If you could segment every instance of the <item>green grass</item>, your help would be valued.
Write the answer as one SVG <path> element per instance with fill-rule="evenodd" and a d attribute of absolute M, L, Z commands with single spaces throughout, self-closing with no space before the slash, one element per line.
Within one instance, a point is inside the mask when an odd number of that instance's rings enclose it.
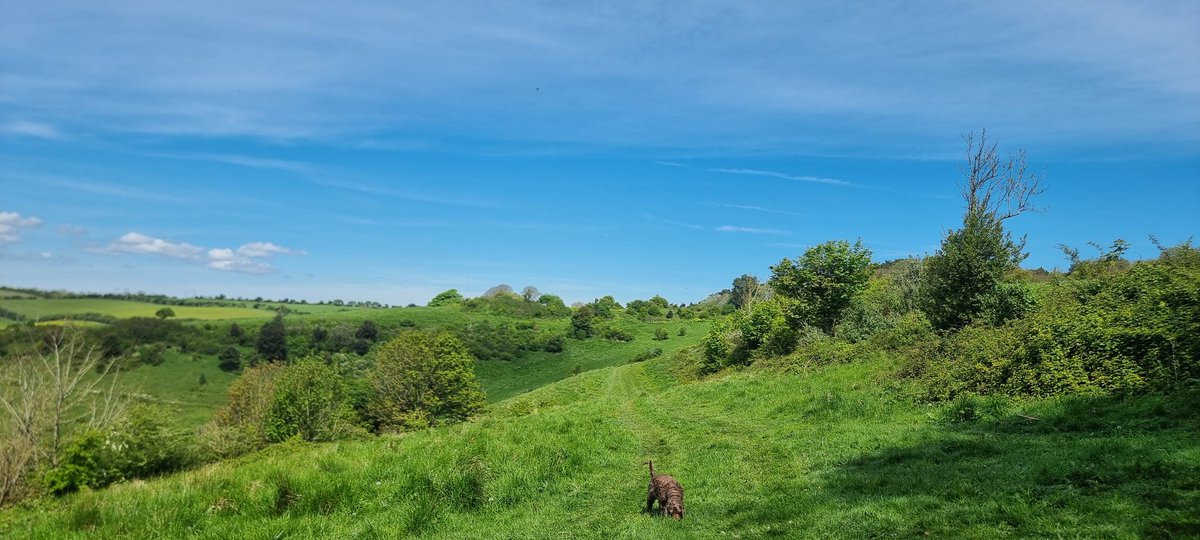
<path fill-rule="evenodd" d="M 0 535 L 12 538 L 154 537 L 239 538 L 396 538 L 414 535 L 435 538 L 853 538 L 926 536 L 984 538 L 1059 537 L 1096 538 L 1195 537 L 1200 531 L 1200 396 L 1080 397 L 1021 403 L 993 400 L 928 407 L 898 398 L 887 358 L 825 368 L 799 375 L 759 370 L 681 385 L 673 358 L 667 357 L 595 370 L 497 404 L 490 416 L 471 423 L 358 442 L 278 446 L 243 458 L 157 480 L 119 485 L 102 491 L 36 501 L 0 513 Z M 687 519 L 678 523 L 641 513 L 647 477 L 643 461 L 648 458 L 681 480 L 686 490 Z"/>
<path fill-rule="evenodd" d="M 226 403 L 228 388 L 239 374 L 220 371 L 216 358 L 183 354 L 169 349 L 162 364 L 155 366 L 143 366 L 117 374 L 117 382 L 122 394 L 130 397 L 135 401 L 158 406 L 174 426 L 191 431 L 210 420 L 216 409 Z M 206 384 L 199 384 L 201 374 L 205 376 Z"/>
<path fill-rule="evenodd" d="M 2 288 L 0 288 L 0 299 L 14 299 L 37 298 L 37 296 L 28 293 Z"/>
<path fill-rule="evenodd" d="M 114 316 L 118 318 L 145 317 L 154 317 L 156 312 L 164 307 L 168 307 L 174 311 L 177 319 L 196 319 L 207 320 L 230 319 L 267 319 L 275 314 L 270 311 L 239 307 L 168 306 L 149 303 L 119 300 L 85 298 L 80 299 L 6 299 L 0 302 L 0 307 L 22 314 L 31 319 L 50 315 L 96 313 Z"/>
<path fill-rule="evenodd" d="M 566 350 L 561 353 L 534 352 L 512 361 L 477 361 L 476 373 L 490 402 L 500 401 L 572 376 L 577 366 L 582 371 L 586 371 L 628 363 L 640 354 L 653 349 L 661 349 L 664 357 L 669 357 L 679 350 L 698 343 L 707 330 L 708 321 L 678 321 L 654 323 L 641 323 L 627 319 L 620 322 L 621 327 L 635 337 L 634 341 L 625 343 L 609 341 L 597 338 L 582 340 L 568 339 Z M 661 341 L 652 340 L 654 329 L 661 325 L 669 330 L 669 339 Z M 680 326 L 687 328 L 686 336 L 677 335 Z"/>

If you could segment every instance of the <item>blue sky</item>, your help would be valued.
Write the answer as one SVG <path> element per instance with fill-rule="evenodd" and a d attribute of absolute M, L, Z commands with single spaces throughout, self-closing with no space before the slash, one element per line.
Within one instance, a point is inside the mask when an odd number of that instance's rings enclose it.
<path fill-rule="evenodd" d="M 457 3 L 453 6 L 373 2 L 0 2 L 0 284 L 93 291 L 138 291 L 422 303 L 449 287 L 474 296 L 494 284 L 533 285 L 575 302 L 613 293 L 621 301 L 661 294 L 676 302 L 698 301 L 744 272 L 767 277 L 768 266 L 824 240 L 862 238 L 880 260 L 931 252 L 962 212 L 956 186 L 967 132 L 985 127 L 1004 153 L 1024 148 L 1049 189 L 1037 202 L 1047 210 L 1009 220 L 1010 229 L 1029 236 L 1027 267 L 1065 265 L 1056 245 L 1129 239 L 1134 256 L 1154 256 L 1148 233 L 1174 244 L 1200 231 L 1200 6 L 1195 2 L 757 2 Z"/>

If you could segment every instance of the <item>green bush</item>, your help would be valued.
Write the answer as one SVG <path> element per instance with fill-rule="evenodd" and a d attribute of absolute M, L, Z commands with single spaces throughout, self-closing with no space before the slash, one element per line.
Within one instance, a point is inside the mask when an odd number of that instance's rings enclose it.
<path fill-rule="evenodd" d="M 405 430 L 464 420 L 481 410 L 485 403 L 485 397 L 474 375 L 474 359 L 465 345 L 451 333 L 415 330 L 404 332 L 381 346 L 374 352 L 375 364 L 369 375 L 371 394 L 366 411 L 380 430 Z"/>
<path fill-rule="evenodd" d="M 1142 391 L 1181 385 L 1200 378 L 1200 258 L 1189 244 L 1166 249 L 1158 260 L 1139 262 L 1126 270 L 1087 273 L 1058 280 L 1045 289 L 1041 299 L 1025 317 L 994 327 L 982 321 L 936 339 L 933 347 L 927 337 L 893 345 L 906 350 L 905 374 L 919 379 L 926 399 L 948 399 L 965 392 L 982 395 L 998 393 L 1039 396 L 1076 393 Z"/>
<path fill-rule="evenodd" d="M 345 382 L 335 369 L 316 358 L 308 357 L 283 368 L 275 378 L 272 396 L 264 418 L 266 439 L 276 442 L 295 437 L 308 441 L 328 441 L 343 438 L 354 433 L 357 419 L 350 404 Z"/>
<path fill-rule="evenodd" d="M 227 347 L 218 355 L 219 367 L 222 371 L 231 372 L 241 369 L 241 353 L 237 348 L 231 345 Z"/>
<path fill-rule="evenodd" d="M 668 333 L 666 329 L 660 326 L 655 329 L 653 339 L 661 341 L 663 340 L 667 340 L 669 337 Z"/>
<path fill-rule="evenodd" d="M 184 436 L 170 428 L 160 410 L 146 406 L 135 406 L 105 431 L 89 429 L 76 436 L 64 449 L 57 466 L 45 472 L 42 478 L 47 491 L 58 496 L 84 487 L 97 488 L 116 482 L 137 478 L 143 478 L 177 470 L 191 462 Z"/>

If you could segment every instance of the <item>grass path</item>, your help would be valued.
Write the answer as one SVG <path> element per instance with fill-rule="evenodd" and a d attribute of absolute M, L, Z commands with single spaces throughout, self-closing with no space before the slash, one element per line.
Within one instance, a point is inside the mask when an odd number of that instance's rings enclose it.
<path fill-rule="evenodd" d="M 246 458 L 151 482 L 138 482 L 0 513 L 0 536 L 44 538 L 138 537 L 265 538 L 819 538 L 937 537 L 974 538 L 1066 537 L 1084 538 L 1196 537 L 1200 526 L 1200 401 L 1196 395 L 1074 398 L 1017 404 L 988 421 L 946 423 L 947 406 L 932 408 L 905 401 L 886 387 L 886 365 L 878 361 L 828 367 L 802 375 L 752 371 L 683 385 L 670 377 L 670 358 L 661 359 L 598 369 L 497 404 L 489 417 L 470 423 L 370 441 L 276 447 Z M 647 458 L 684 483 L 687 516 L 682 523 L 643 514 Z"/>

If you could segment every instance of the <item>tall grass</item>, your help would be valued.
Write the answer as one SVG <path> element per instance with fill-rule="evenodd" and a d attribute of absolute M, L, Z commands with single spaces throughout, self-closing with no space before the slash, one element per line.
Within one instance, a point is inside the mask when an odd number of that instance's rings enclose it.
<path fill-rule="evenodd" d="M 882 383 L 891 367 L 887 358 L 816 369 L 800 375 L 760 370 L 678 385 L 670 354 L 649 361 L 594 370 L 495 405 L 495 414 L 475 422 L 375 440 L 316 445 L 289 443 L 229 462 L 151 482 L 137 482 L 57 500 L 44 500 L 0 513 L 0 535 L 16 538 L 125 537 L 287 538 L 637 538 L 656 537 L 739 538 L 985 537 L 1185 537 L 1200 534 L 1200 395 L 1188 392 L 1171 396 L 1061 398 L 1044 401 L 919 405 L 898 398 Z M 682 481 L 686 491 L 687 518 L 679 523 L 643 514 L 647 459 Z"/>

